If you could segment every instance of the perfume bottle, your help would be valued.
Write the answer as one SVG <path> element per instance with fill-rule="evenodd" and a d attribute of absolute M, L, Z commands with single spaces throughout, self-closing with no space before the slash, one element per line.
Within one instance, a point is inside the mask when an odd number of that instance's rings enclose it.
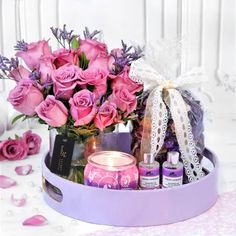
<path fill-rule="evenodd" d="M 174 151 L 172 151 L 167 153 L 167 161 L 164 162 L 162 166 L 162 184 L 163 188 L 171 188 L 177 186 L 179 186 L 183 184 L 183 165 L 179 160 L 179 153 Z"/>
<path fill-rule="evenodd" d="M 154 155 L 150 153 L 144 153 L 144 157 L 143 161 L 139 162 L 139 185 L 141 189 L 153 189 L 160 188 L 160 176 L 159 171 L 160 173 L 159 163 L 154 159 Z"/>

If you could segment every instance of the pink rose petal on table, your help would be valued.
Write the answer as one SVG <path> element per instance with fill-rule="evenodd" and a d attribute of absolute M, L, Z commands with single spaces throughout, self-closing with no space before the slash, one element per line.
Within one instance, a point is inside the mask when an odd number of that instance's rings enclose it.
<path fill-rule="evenodd" d="M 27 175 L 31 173 L 32 173 L 32 165 L 28 164 L 28 165 L 21 166 L 17 166 L 15 169 L 16 173 L 19 175 L 24 175 L 22 176 Z"/>
<path fill-rule="evenodd" d="M 35 215 L 25 220 L 22 224 L 26 226 L 39 226 L 47 224 L 47 220 L 44 216 L 40 215 Z"/>
<path fill-rule="evenodd" d="M 26 203 L 27 196 L 26 194 L 16 195 L 12 194 L 11 197 L 11 201 L 13 204 L 14 205 L 18 207 L 24 206 Z"/>
<path fill-rule="evenodd" d="M 6 176 L 2 175 L 0 175 L 0 188 L 4 189 L 9 188 L 15 185 L 16 185 L 16 181 Z"/>

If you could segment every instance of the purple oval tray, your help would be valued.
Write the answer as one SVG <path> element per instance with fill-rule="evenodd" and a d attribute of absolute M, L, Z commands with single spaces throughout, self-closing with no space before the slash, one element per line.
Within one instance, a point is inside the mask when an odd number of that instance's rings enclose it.
<path fill-rule="evenodd" d="M 50 172 L 46 165 L 44 160 L 42 165 L 44 188 L 44 198 L 48 205 L 62 214 L 76 219 L 91 223 L 116 226 L 150 226 L 173 223 L 185 220 L 201 214 L 213 206 L 217 199 L 217 184 L 218 164 L 217 159 L 209 150 L 205 150 L 205 156 L 212 161 L 215 167 L 213 171 L 199 181 L 170 189 L 148 190 L 114 190 L 91 187 L 75 183 L 62 178 Z M 52 184 L 61 191 L 62 195 L 53 196 L 50 192 L 49 188 L 45 186 L 45 182 Z"/>

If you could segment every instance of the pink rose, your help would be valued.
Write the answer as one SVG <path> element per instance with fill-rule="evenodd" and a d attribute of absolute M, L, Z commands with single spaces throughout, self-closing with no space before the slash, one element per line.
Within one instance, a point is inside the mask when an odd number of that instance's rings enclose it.
<path fill-rule="evenodd" d="M 3 141 L 0 144 L 0 156 L 1 156 L 6 159 L 11 160 L 20 160 L 25 159 L 25 158 L 27 155 L 28 148 L 26 143 L 25 142 L 22 138 L 18 139 L 11 139 Z"/>
<path fill-rule="evenodd" d="M 81 70 L 80 73 L 79 80 L 77 81 L 78 85 L 80 85 L 83 87 L 85 87 L 85 85 L 90 85 L 94 86 L 93 94 L 94 93 L 97 99 L 98 98 L 99 98 L 106 93 L 107 89 L 107 78 L 109 74 L 107 60 L 108 62 L 108 58 L 106 57 L 99 57 L 89 65 L 88 69 L 84 70 Z"/>
<path fill-rule="evenodd" d="M 19 82 L 14 89 L 10 91 L 8 98 L 8 100 L 13 106 L 16 110 L 26 115 L 27 115 L 31 116 L 35 114 L 35 108 L 44 100 L 43 95 L 40 90 L 33 85 L 33 81 L 32 81 L 28 79 L 26 79 L 19 81 Z"/>
<path fill-rule="evenodd" d="M 137 92 L 140 92 L 143 88 L 143 84 L 141 84 L 137 83 L 130 79 L 129 74 L 130 67 L 126 66 L 125 67 L 121 73 L 116 76 L 112 76 L 113 81 L 112 82 L 112 89 L 114 89 L 121 88 L 125 86 L 125 87 L 129 92 L 133 94 Z"/>
<path fill-rule="evenodd" d="M 55 99 L 55 97 L 51 95 L 48 95 L 44 101 L 35 108 L 37 109 L 35 109 L 39 117 L 43 120 L 49 125 L 53 127 L 59 127 L 64 125 L 67 121 L 68 113 L 67 109 L 64 104 L 60 101 Z"/>
<path fill-rule="evenodd" d="M 54 60 L 54 65 L 58 68 L 68 63 L 75 64 L 73 65 L 78 65 L 78 52 L 74 50 L 65 49 L 63 48 L 64 49 L 59 49 L 53 52 Z"/>
<path fill-rule="evenodd" d="M 89 59 L 91 61 L 95 60 L 97 56 L 102 55 L 107 55 L 107 48 L 106 44 L 99 42 L 98 41 L 89 39 L 84 39 L 86 40 L 80 40 L 80 51 L 84 53 L 85 53 L 87 59 Z"/>
<path fill-rule="evenodd" d="M 72 64 L 66 64 L 53 71 L 52 75 L 52 79 L 54 83 L 53 86 L 54 93 L 56 96 L 57 97 L 65 99 L 67 99 L 71 98 L 72 95 L 75 87 L 76 87 L 77 83 L 76 81 L 79 77 L 79 74 L 81 70 L 79 67 Z"/>
<path fill-rule="evenodd" d="M 96 58 L 97 59 L 89 63 L 89 67 L 87 68 L 92 69 L 90 68 L 96 69 L 100 69 L 104 71 L 104 72 L 108 74 L 109 73 L 109 69 L 108 64 L 109 58 L 108 56 L 100 55 Z"/>
<path fill-rule="evenodd" d="M 30 75 L 30 71 L 26 69 L 26 68 L 21 65 L 19 65 L 19 67 L 15 69 L 13 69 L 10 73 L 10 77 L 14 79 L 17 83 L 18 82 L 23 79 L 28 79 L 29 75 Z"/>
<path fill-rule="evenodd" d="M 16 53 L 16 56 L 22 58 L 27 66 L 32 70 L 37 69 L 38 69 L 40 57 L 44 55 L 51 54 L 51 51 L 48 44 L 48 41 L 42 40 L 43 41 L 34 42 L 27 45 L 27 50 L 25 51 L 20 51 Z"/>
<path fill-rule="evenodd" d="M 102 105 L 99 109 L 99 110 L 94 120 L 95 126 L 101 130 L 101 131 L 108 126 L 116 122 L 117 120 L 117 108 L 116 104 L 108 101 L 107 101 L 102 104 Z"/>
<path fill-rule="evenodd" d="M 96 113 L 96 110 L 95 97 L 93 93 L 86 89 L 85 89 L 78 92 L 69 100 L 70 106 L 70 111 L 72 116 L 75 121 L 75 126 L 84 125 L 89 124 L 93 119 Z"/>
<path fill-rule="evenodd" d="M 55 65 L 54 67 L 53 60 L 54 58 L 50 55 L 45 55 L 40 58 L 39 64 L 40 80 L 40 84 L 43 85 L 51 82 L 51 75 L 54 70 L 55 70 Z"/>
<path fill-rule="evenodd" d="M 131 94 L 126 87 L 121 87 L 117 89 L 117 87 L 114 91 L 113 89 L 113 93 L 109 96 L 109 101 L 110 101 L 116 104 L 119 109 L 124 112 L 126 116 L 136 109 L 137 103 L 137 99 L 135 95 Z"/>
<path fill-rule="evenodd" d="M 6 160 L 5 159 L 2 153 L 1 152 L 1 142 L 0 145 L 0 161 Z"/>
<path fill-rule="evenodd" d="M 41 139 L 40 136 L 34 133 L 33 134 L 31 130 L 28 131 L 23 134 L 23 138 L 28 147 L 28 151 L 27 154 L 29 155 L 33 155 L 39 153 L 41 143 Z"/>

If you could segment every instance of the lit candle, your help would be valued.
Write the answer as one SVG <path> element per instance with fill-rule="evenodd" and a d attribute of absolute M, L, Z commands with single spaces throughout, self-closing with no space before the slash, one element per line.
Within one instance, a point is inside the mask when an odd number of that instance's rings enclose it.
<path fill-rule="evenodd" d="M 84 184 L 86 185 L 103 188 L 118 189 L 136 189 L 138 185 L 138 170 L 136 166 L 136 159 L 132 156 L 128 154 L 122 152 L 114 151 L 103 151 L 94 153 L 88 157 L 88 163 L 85 168 L 84 177 Z"/>

